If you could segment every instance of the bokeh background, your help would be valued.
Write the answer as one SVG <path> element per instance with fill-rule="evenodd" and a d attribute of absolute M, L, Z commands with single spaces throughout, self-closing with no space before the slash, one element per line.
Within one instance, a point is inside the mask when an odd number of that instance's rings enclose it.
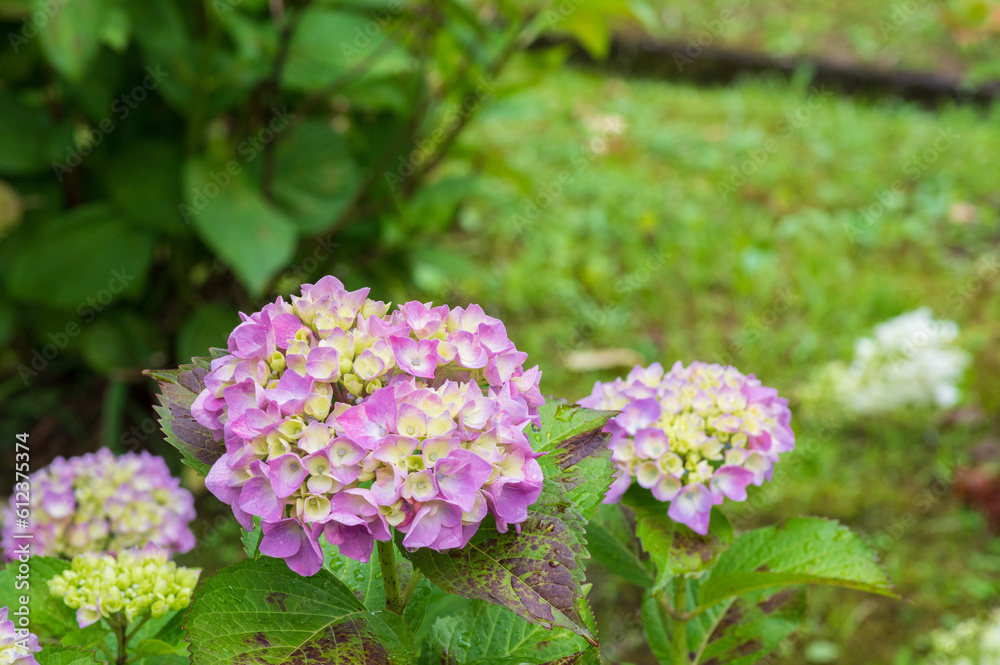
<path fill-rule="evenodd" d="M 1000 107 L 1000 4 L 975 0 L 765 1 L 481 0 L 0 0 L 0 364 L 0 490 L 10 490 L 15 432 L 31 433 L 32 466 L 106 446 L 115 452 L 151 449 L 182 473 L 178 458 L 159 436 L 151 407 L 154 387 L 140 370 L 173 366 L 224 342 L 239 316 L 328 273 L 383 300 L 479 304 L 506 322 L 511 337 L 543 371 L 542 392 L 577 399 L 638 363 L 702 360 L 734 364 L 792 398 L 794 428 L 811 453 L 731 512 L 738 527 L 753 527 L 798 514 L 833 516 L 866 536 L 879 552 L 905 602 L 828 589 L 811 590 L 808 620 L 771 662 L 918 664 L 927 650 L 927 634 L 1000 604 L 1000 542 L 989 528 L 1000 526 L 1000 227 Z M 922 306 L 961 328 L 957 343 L 971 355 L 957 404 L 860 415 L 846 412 L 814 386 L 827 362 L 850 362 L 856 341 L 880 322 Z M 637 590 L 595 564 L 593 597 L 608 662 L 655 663 L 643 642 Z M 202 543 L 180 560 L 212 570 L 241 556 L 236 525 L 212 497 L 201 492 L 196 530 Z"/>

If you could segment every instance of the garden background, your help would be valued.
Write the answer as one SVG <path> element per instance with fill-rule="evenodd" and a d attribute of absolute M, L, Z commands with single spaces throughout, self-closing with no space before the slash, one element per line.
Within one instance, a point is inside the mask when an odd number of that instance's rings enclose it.
<path fill-rule="evenodd" d="M 510 336 L 543 369 L 542 392 L 578 398 L 637 363 L 703 360 L 732 364 L 791 397 L 801 460 L 734 509 L 735 526 L 747 529 L 801 513 L 837 518 L 861 534 L 877 549 L 905 603 L 839 589 L 811 588 L 808 620 L 774 662 L 917 663 L 931 629 L 953 624 L 997 603 L 1000 592 L 1000 541 L 989 531 L 989 502 L 1000 525 L 1000 482 L 989 484 L 1000 463 L 1000 330 L 997 162 L 1000 4 L 970 0 L 762 3 L 591 0 L 391 1 L 279 0 L 0 0 L 0 339 L 0 491 L 10 489 L 15 432 L 31 433 L 33 467 L 102 447 L 161 453 L 180 474 L 179 456 L 161 440 L 152 411 L 154 385 L 140 370 L 173 366 L 224 342 L 237 317 L 328 273 L 383 300 L 479 304 L 506 322 Z M 854 343 L 877 323 L 922 306 L 958 323 L 972 360 L 957 407 L 856 418 L 814 396 L 808 386 L 825 362 L 850 359 Z M 608 662 L 654 663 L 643 642 L 636 589 L 594 565 L 594 605 Z M 198 497 L 197 548 L 177 560 L 211 572 L 243 555 L 230 511 L 184 476 Z"/>

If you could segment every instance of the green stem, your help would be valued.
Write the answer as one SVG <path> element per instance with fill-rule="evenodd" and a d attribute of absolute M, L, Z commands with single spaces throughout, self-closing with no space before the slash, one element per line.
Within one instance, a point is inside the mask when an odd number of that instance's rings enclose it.
<path fill-rule="evenodd" d="M 122 428 L 123 416 L 127 401 L 128 393 L 128 385 L 122 378 L 112 375 L 105 391 L 102 404 L 102 429 L 103 445 L 119 455 L 125 452 L 122 441 Z"/>
<path fill-rule="evenodd" d="M 683 619 L 675 618 L 673 629 L 673 639 L 675 650 L 683 658 L 682 663 L 690 663 L 690 659 L 687 641 L 687 620 Z M 674 608 L 679 612 L 686 613 L 687 609 L 686 590 L 686 581 L 682 576 L 674 579 L 675 588 L 675 601 Z"/>
<path fill-rule="evenodd" d="M 386 608 L 395 613 L 401 614 L 403 605 L 401 597 L 398 575 L 395 562 L 394 543 L 390 541 L 386 542 L 378 541 L 377 546 L 385 593 Z"/>
<path fill-rule="evenodd" d="M 126 638 L 126 642 L 130 640 L 134 637 L 141 627 L 151 618 L 152 614 L 147 614 L 142 620 L 135 625 L 132 631 L 127 634 Z"/>
<path fill-rule="evenodd" d="M 413 568 L 409 579 L 402 595 L 402 604 L 404 608 L 409 600 L 416 588 L 422 575 L 420 571 L 415 568 Z"/>
<path fill-rule="evenodd" d="M 127 624 L 119 611 L 117 618 L 117 637 L 118 639 L 116 665 L 127 665 L 128 661 L 128 656 L 127 647 L 128 637 L 126 633 L 127 629 Z"/>

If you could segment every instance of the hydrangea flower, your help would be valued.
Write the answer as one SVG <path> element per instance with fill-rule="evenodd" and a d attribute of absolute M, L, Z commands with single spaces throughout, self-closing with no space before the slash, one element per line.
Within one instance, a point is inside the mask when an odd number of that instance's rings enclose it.
<path fill-rule="evenodd" d="M 164 460 L 147 452 L 129 453 L 116 458 L 107 448 L 97 452 L 67 459 L 58 457 L 48 466 L 30 475 L 31 517 L 26 531 L 34 535 L 35 554 L 71 557 L 88 551 L 111 552 L 152 543 L 172 552 L 186 552 L 194 546 L 195 538 L 188 526 L 195 516 L 193 496 L 170 473 Z M 12 558 L 15 547 L 15 496 L 4 511 L 2 548 L 7 558 Z"/>
<path fill-rule="evenodd" d="M 226 452 L 212 467 L 205 484 L 219 499 L 231 505 L 237 520 L 250 530 L 257 515 L 264 529 L 259 551 L 285 560 L 294 571 L 311 576 L 322 566 L 321 536 L 354 560 L 368 561 L 376 540 L 389 541 L 392 527 L 404 533 L 403 546 L 441 550 L 465 546 L 487 514 L 492 514 L 501 533 L 527 519 L 527 509 L 541 494 L 542 472 L 523 429 L 538 418 L 540 371 L 522 368 L 527 356 L 515 348 L 502 323 L 474 305 L 464 309 L 409 302 L 390 313 L 388 304 L 367 299 L 368 289 L 348 292 L 340 281 L 328 275 L 287 302 L 280 298 L 244 320 L 228 338 L 228 355 L 213 360 L 202 391 L 192 405 L 192 416 L 225 443 Z"/>
<path fill-rule="evenodd" d="M 33 654 L 37 653 L 41 650 L 36 636 L 25 629 L 16 629 L 14 622 L 8 619 L 9 607 L 3 607 L 0 611 L 0 665 L 39 665 Z"/>
<path fill-rule="evenodd" d="M 931 652 L 921 662 L 927 665 L 968 665 L 979 664 L 986 665 L 1000 662 L 1000 610 L 994 610 L 989 613 L 981 613 L 975 617 L 966 620 L 949 629 L 937 629 L 930 632 L 930 639 Z"/>
<path fill-rule="evenodd" d="M 932 406 L 947 408 L 956 405 L 960 398 L 959 384 L 970 361 L 969 354 L 954 344 L 958 334 L 958 326 L 952 321 L 934 319 L 931 310 L 927 307 L 906 313 L 877 325 L 872 336 L 857 340 L 850 366 L 835 361 L 823 369 L 824 379 L 832 389 L 835 399 L 849 411 L 860 414 L 887 413 L 909 406 Z"/>
<path fill-rule="evenodd" d="M 87 553 L 73 558 L 70 568 L 48 580 L 49 591 L 71 608 L 77 610 L 77 621 L 82 628 L 121 612 L 127 623 L 132 623 L 148 613 L 154 618 L 162 617 L 169 611 L 185 609 L 189 603 L 201 570 L 179 567 L 168 559 L 167 552 L 148 544 L 144 549 L 133 548 L 119 552 L 116 556 Z"/>
<path fill-rule="evenodd" d="M 703 535 L 707 533 L 711 509 L 727 498 L 743 502 L 748 484 L 760 485 L 770 479 L 779 454 L 794 449 L 794 435 L 789 425 L 790 415 L 786 400 L 751 375 L 745 376 L 734 367 L 694 362 L 686 368 L 679 361 L 666 374 L 659 362 L 644 368 L 637 366 L 625 378 L 606 383 L 596 382 L 591 395 L 578 403 L 587 408 L 621 410 L 603 429 L 611 434 L 610 446 L 616 477 L 603 502 L 617 503 L 633 481 L 650 490 L 657 500 L 670 502 L 669 517 Z"/>

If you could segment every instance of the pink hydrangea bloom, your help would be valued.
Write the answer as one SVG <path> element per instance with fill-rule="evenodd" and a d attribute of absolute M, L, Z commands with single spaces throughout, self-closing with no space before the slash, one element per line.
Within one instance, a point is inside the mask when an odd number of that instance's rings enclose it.
<path fill-rule="evenodd" d="M 32 474 L 30 478 L 31 517 L 27 531 L 33 534 L 34 554 L 72 557 L 85 552 L 114 552 L 151 543 L 170 552 L 186 552 L 193 548 L 196 540 L 188 525 L 195 517 L 193 497 L 170 472 L 164 460 L 147 452 L 131 453 L 116 457 L 107 449 L 67 459 L 59 456 L 48 466 Z M 13 536 L 21 531 L 16 527 L 15 496 L 11 496 L 8 505 L 3 511 L 2 549 L 7 560 L 12 560 L 17 542 Z"/>
<path fill-rule="evenodd" d="M 0 663 L 12 665 L 39 665 L 34 655 L 41 650 L 38 644 L 37 637 L 26 629 L 17 629 L 13 620 L 8 619 L 9 607 L 2 607 L 0 611 Z"/>
<path fill-rule="evenodd" d="M 695 362 L 686 368 L 679 361 L 666 374 L 658 362 L 646 368 L 636 366 L 624 380 L 595 384 L 591 395 L 578 403 L 588 408 L 621 410 L 620 414 L 609 421 L 603 430 L 611 434 L 610 444 L 616 477 L 603 502 L 616 503 L 634 480 L 660 500 L 670 502 L 669 517 L 706 535 L 712 506 L 721 504 L 726 497 L 738 502 L 746 499 L 746 487 L 752 483 L 758 486 L 770 478 L 780 454 L 794 449 L 794 435 L 789 425 L 791 416 L 786 400 L 751 375 L 745 376 L 734 367 Z"/>
<path fill-rule="evenodd" d="M 227 355 L 214 361 L 191 411 L 194 418 L 225 443 L 226 452 L 213 466 L 205 482 L 212 494 L 230 505 L 243 527 L 251 529 L 254 515 L 262 520 L 264 536 L 259 547 L 264 554 L 285 559 L 293 570 L 308 576 L 322 566 L 321 536 L 351 558 L 368 561 L 376 540 L 389 541 L 392 527 L 403 533 L 403 546 L 441 550 L 465 546 L 488 513 L 502 532 L 526 519 L 527 509 L 541 493 L 542 473 L 524 429 L 538 419 L 540 371 L 521 367 L 528 356 L 516 350 L 502 323 L 475 305 L 463 309 L 408 302 L 390 313 L 388 304 L 367 299 L 368 288 L 348 293 L 337 279 L 327 276 L 312 285 L 302 285 L 302 296 L 278 300 L 243 320 L 230 336 Z"/>

